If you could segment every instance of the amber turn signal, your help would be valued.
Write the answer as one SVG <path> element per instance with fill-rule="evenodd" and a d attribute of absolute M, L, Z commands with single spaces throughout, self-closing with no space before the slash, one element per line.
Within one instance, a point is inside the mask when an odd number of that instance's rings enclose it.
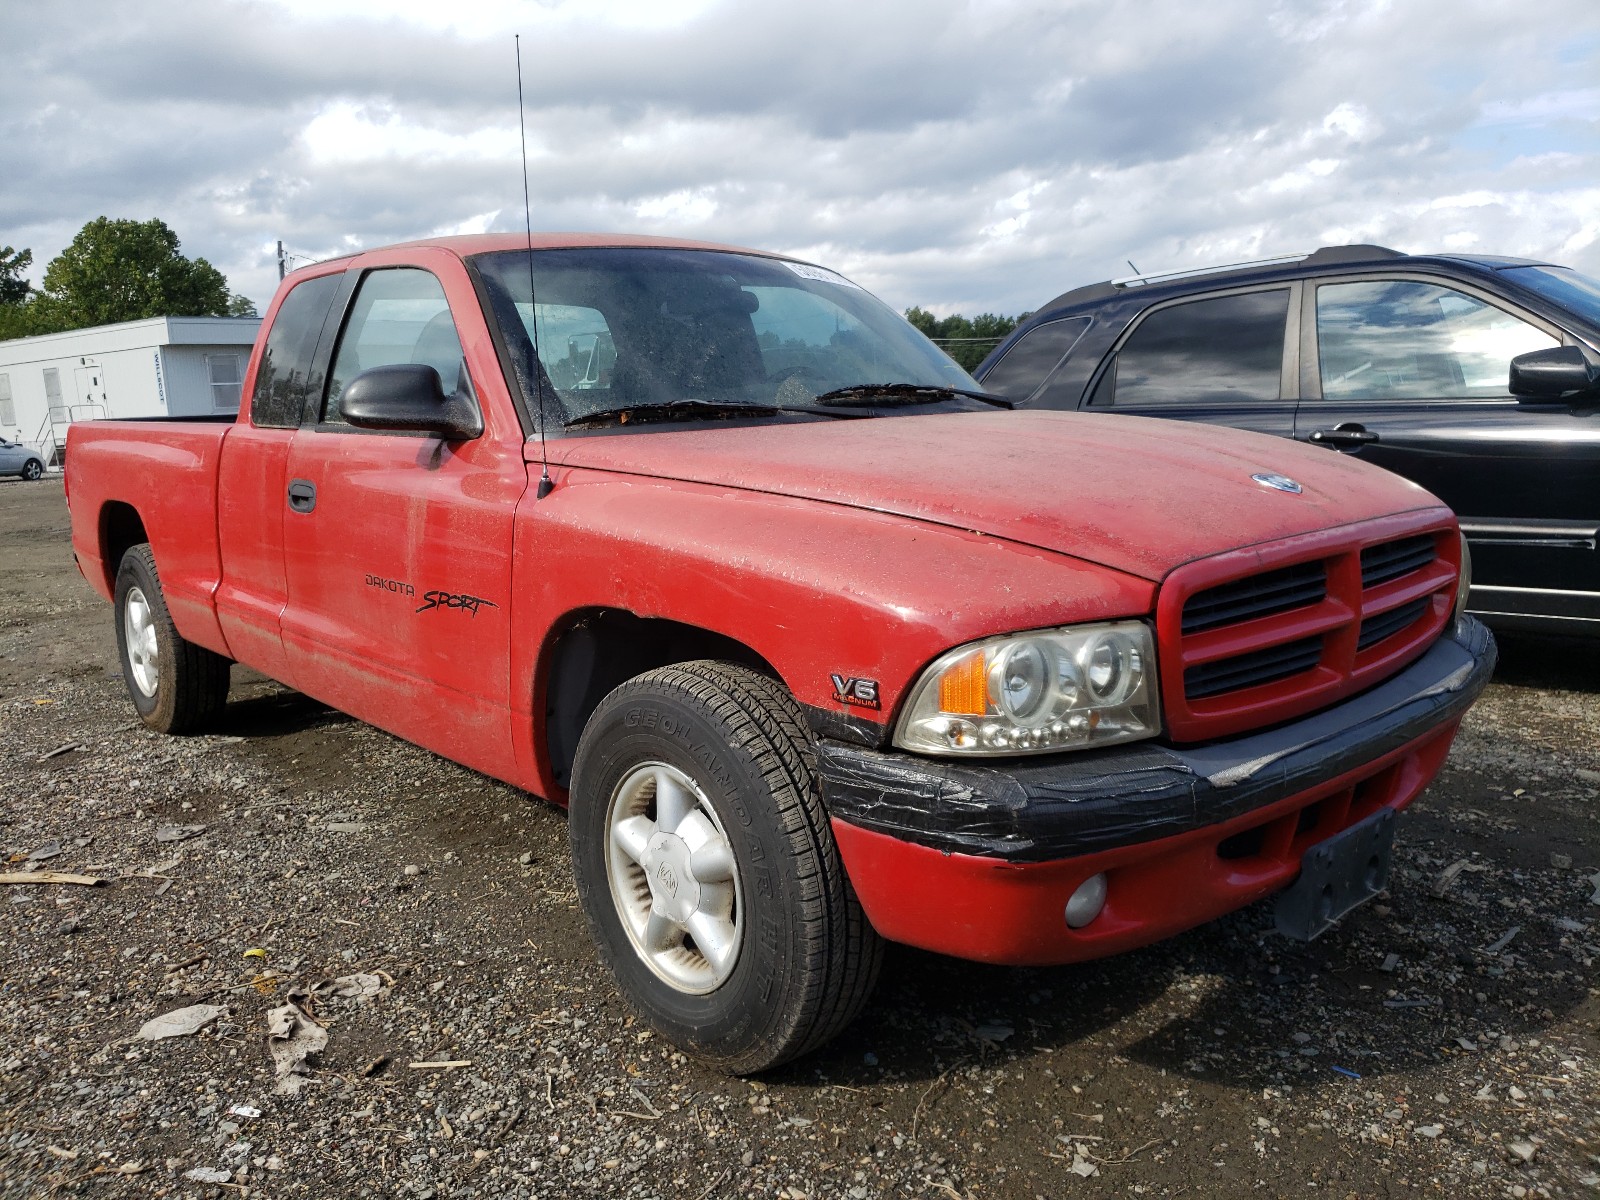
<path fill-rule="evenodd" d="M 987 683 L 986 656 L 983 650 L 977 650 L 948 667 L 939 678 L 940 710 L 949 714 L 984 716 L 987 711 L 988 694 Z"/>

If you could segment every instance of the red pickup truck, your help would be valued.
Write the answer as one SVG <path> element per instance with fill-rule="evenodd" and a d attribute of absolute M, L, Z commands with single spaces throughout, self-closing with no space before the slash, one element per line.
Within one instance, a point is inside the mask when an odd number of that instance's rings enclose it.
<path fill-rule="evenodd" d="M 995 964 L 1065 964 L 1148 944 L 1278 892 L 1279 927 L 1309 938 L 1386 883 L 1395 816 L 1430 782 L 1495 661 L 1491 637 L 1461 610 L 1468 585 L 1455 518 L 1428 493 L 1386 472 L 1275 438 L 1154 420 L 1006 410 L 897 315 L 839 274 L 779 255 L 660 239 L 573 236 L 444 238 L 364 253 L 291 274 L 269 309 L 236 422 L 108 421 L 72 426 L 67 461 L 74 550 L 86 579 L 112 603 L 127 689 L 146 725 L 172 734 L 202 728 L 226 700 L 231 662 L 242 662 L 321 701 L 569 809 L 570 847 L 583 910 L 623 994 L 675 1044 L 743 1073 L 802 1054 L 842 1029 L 868 999 L 884 938 Z"/>

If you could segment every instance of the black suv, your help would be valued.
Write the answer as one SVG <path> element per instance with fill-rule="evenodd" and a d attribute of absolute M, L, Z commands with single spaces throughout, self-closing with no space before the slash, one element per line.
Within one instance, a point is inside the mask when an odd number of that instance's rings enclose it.
<path fill-rule="evenodd" d="M 1600 636 L 1600 301 L 1600 283 L 1564 267 L 1531 261 L 1482 256 L 1404 254 L 1378 246 L 1326 247 L 1308 255 L 1191 272 L 1123 278 L 1072 290 L 1045 304 L 992 352 L 974 372 L 987 388 L 1027 407 L 1078 408 L 1219 423 L 1313 442 L 1385 467 L 1421 484 L 1455 509 L 1471 546 L 1475 573 L 1470 605 L 1498 625 Z"/>

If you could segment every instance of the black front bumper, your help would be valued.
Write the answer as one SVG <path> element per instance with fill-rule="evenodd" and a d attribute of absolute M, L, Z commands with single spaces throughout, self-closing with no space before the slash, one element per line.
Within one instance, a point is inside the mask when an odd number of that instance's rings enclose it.
<path fill-rule="evenodd" d="M 1179 748 L 1149 742 L 1042 758 L 954 762 L 821 741 L 819 756 L 825 799 L 832 816 L 850 824 L 937 849 L 1016 862 L 1055 860 L 1155 840 L 1224 821 L 1305 791 L 1350 772 L 1461 718 L 1487 684 L 1497 659 L 1494 641 L 1485 625 L 1463 616 L 1415 663 L 1382 684 L 1326 710 L 1275 728 L 1215 743 Z"/>

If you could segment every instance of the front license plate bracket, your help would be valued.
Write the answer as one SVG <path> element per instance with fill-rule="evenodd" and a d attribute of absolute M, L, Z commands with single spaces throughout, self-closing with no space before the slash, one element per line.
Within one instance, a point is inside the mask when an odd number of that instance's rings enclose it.
<path fill-rule="evenodd" d="M 1297 940 L 1310 941 L 1324 933 L 1355 908 L 1371 899 L 1388 886 L 1397 813 L 1386 807 L 1345 830 L 1309 848 L 1303 856 L 1299 878 L 1278 899 L 1275 915 L 1277 931 Z"/>

